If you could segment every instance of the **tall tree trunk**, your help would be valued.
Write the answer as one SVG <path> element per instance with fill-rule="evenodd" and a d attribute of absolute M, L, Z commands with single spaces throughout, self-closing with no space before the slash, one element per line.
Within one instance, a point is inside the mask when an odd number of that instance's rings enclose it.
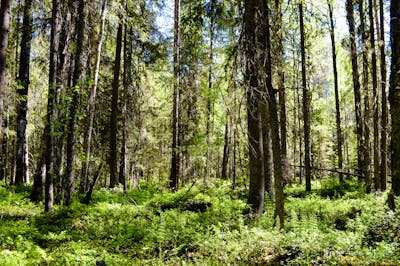
<path fill-rule="evenodd" d="M 391 0 L 390 16 L 391 28 L 391 36 L 392 58 L 390 81 L 390 100 L 391 106 L 390 110 L 392 123 L 391 146 L 391 162 L 392 184 L 392 188 L 393 192 L 396 196 L 400 196 L 400 118 L 399 120 L 400 112 L 400 75 L 398 74 L 400 71 L 400 1 L 396 0 Z"/>
<path fill-rule="evenodd" d="M 46 163 L 45 158 L 47 153 L 45 147 L 46 149 L 46 133 L 44 133 L 41 139 L 40 147 L 42 147 L 42 149 L 39 154 L 39 156 L 37 159 L 32 189 L 30 194 L 30 198 L 32 202 L 37 202 L 42 201 L 45 184 L 46 167 Z"/>
<path fill-rule="evenodd" d="M 355 107 L 356 126 L 357 146 L 357 154 L 358 170 L 360 175 L 365 176 L 364 168 L 365 170 L 363 159 L 363 144 L 362 140 L 363 136 L 363 131 L 361 119 L 361 102 L 360 87 L 358 67 L 358 63 L 357 59 L 358 55 L 356 41 L 356 34 L 354 14 L 354 7 L 353 0 L 346 0 L 347 21 L 348 21 L 350 36 L 350 52 L 352 67 L 352 74 L 354 95 Z"/>
<path fill-rule="evenodd" d="M 330 32 L 332 51 L 332 61 L 333 65 L 334 85 L 335 97 L 336 119 L 336 124 L 337 142 L 338 168 L 343 170 L 343 162 L 342 141 L 343 141 L 341 125 L 340 105 L 339 96 L 338 76 L 337 67 L 337 57 L 335 39 L 335 31 L 333 15 L 333 9 L 330 1 L 328 0 L 329 15 L 330 21 Z M 343 175 L 340 171 L 339 176 L 340 183 L 343 183 Z"/>
<path fill-rule="evenodd" d="M 309 92 L 307 87 L 306 68 L 305 43 L 304 23 L 303 6 L 301 2 L 299 5 L 300 28 L 301 36 L 301 47 L 302 69 L 302 78 L 303 100 L 303 108 L 304 138 L 305 160 L 305 169 L 306 187 L 306 191 L 311 192 L 311 150 L 310 127 L 310 99 Z"/>
<path fill-rule="evenodd" d="M 174 7 L 174 54 L 173 59 L 174 77 L 173 100 L 173 114 L 172 137 L 172 147 L 171 166 L 169 188 L 175 191 L 178 189 L 178 183 L 180 176 L 180 155 L 179 134 L 180 130 L 179 111 L 180 102 L 179 75 L 179 53 L 180 49 L 179 45 L 180 25 L 180 0 L 175 0 Z"/>
<path fill-rule="evenodd" d="M 27 124 L 28 102 L 28 91 L 30 80 L 30 58 L 31 50 L 32 28 L 32 19 L 31 12 L 32 0 L 26 0 L 24 4 L 21 46 L 20 63 L 18 81 L 18 87 L 19 103 L 17 121 L 17 130 L 16 153 L 16 169 L 15 184 L 29 183 L 28 171 L 27 148 Z"/>
<path fill-rule="evenodd" d="M 121 60 L 122 40 L 123 31 L 122 16 L 119 22 L 117 33 L 116 46 L 115 56 L 114 71 L 114 76 L 112 86 L 112 105 L 110 121 L 111 126 L 110 133 L 110 187 L 112 188 L 118 185 L 117 164 L 117 146 L 118 124 L 118 109 L 119 81 Z"/>
<path fill-rule="evenodd" d="M 271 125 L 270 121 L 269 108 L 266 101 L 262 106 L 262 110 L 263 140 L 264 162 L 265 187 L 266 190 L 271 200 L 272 200 L 274 196 L 273 185 L 273 163 L 271 145 Z"/>
<path fill-rule="evenodd" d="M 0 13 L 0 137 L 2 136 L 3 116 L 3 102 L 6 82 L 7 63 L 6 58 L 7 60 L 7 51 L 9 35 L 10 19 L 11 14 L 10 7 L 10 0 L 1 0 Z"/>
<path fill-rule="evenodd" d="M 257 10 L 261 3 L 259 0 L 248 0 L 244 2 L 244 17 L 243 42 L 245 54 L 243 55 L 246 59 L 245 72 L 244 78 L 247 97 L 247 112 L 249 159 L 249 168 L 250 182 L 248 202 L 255 214 L 260 216 L 263 212 L 264 208 L 265 177 L 264 173 L 262 128 L 260 107 L 262 99 L 261 91 L 263 91 L 259 83 L 259 75 L 257 74 L 258 64 L 258 46 L 265 46 L 262 39 L 259 38 L 262 33 L 256 30 L 256 25 L 261 22 Z"/>
<path fill-rule="evenodd" d="M 374 155 L 373 159 L 374 171 L 374 182 L 375 190 L 380 189 L 380 169 L 379 146 L 379 125 L 378 127 L 379 119 L 378 96 L 377 89 L 378 85 L 377 72 L 377 62 L 375 44 L 375 39 L 374 16 L 374 4 L 372 0 L 369 0 L 369 21 L 370 43 L 370 49 L 372 68 L 372 80 L 373 102 L 372 110 L 373 114 L 373 149 Z"/>
<path fill-rule="evenodd" d="M 80 192 L 82 193 L 88 191 L 90 183 L 89 178 L 89 164 L 91 153 L 91 149 L 93 128 L 95 109 L 95 104 L 98 84 L 101 55 L 103 40 L 105 24 L 106 13 L 107 7 L 107 0 L 104 0 L 102 4 L 100 31 L 99 32 L 99 38 L 97 47 L 94 74 L 94 81 L 89 93 L 87 112 L 88 112 L 87 120 L 86 125 L 86 130 L 84 139 L 85 159 L 82 164 L 82 178 L 80 186 Z"/>
<path fill-rule="evenodd" d="M 380 39 L 379 43 L 380 49 L 380 63 L 381 85 L 381 107 L 382 111 L 381 122 L 381 158 L 380 181 L 380 185 L 382 190 L 386 190 L 387 176 L 387 126 L 388 122 L 387 113 L 386 81 L 387 81 L 386 65 L 385 42 L 385 31 L 384 24 L 385 26 L 384 15 L 384 5 L 383 0 L 379 0 L 379 5 L 380 27 Z"/>
<path fill-rule="evenodd" d="M 85 0 L 77 0 L 78 7 L 77 10 L 77 15 L 75 40 L 76 48 L 74 63 L 75 62 L 72 80 L 72 102 L 69 109 L 69 117 L 67 141 L 67 164 L 66 171 L 64 203 L 68 206 L 72 203 L 73 193 L 74 195 L 75 180 L 74 172 L 75 160 L 76 124 L 77 124 L 77 111 L 79 99 L 79 88 L 82 83 L 82 79 L 83 65 L 82 61 L 85 36 Z"/>
<path fill-rule="evenodd" d="M 45 212 L 49 212 L 52 211 L 54 202 L 54 181 L 55 177 L 54 164 L 55 159 L 54 138 L 55 127 L 54 124 L 54 120 L 56 116 L 55 111 L 55 103 L 57 91 L 56 71 L 57 69 L 57 58 L 58 42 L 57 33 L 59 29 L 58 24 L 58 16 L 59 0 L 52 0 L 52 10 L 50 52 L 49 79 L 48 108 L 47 106 L 47 122 L 45 130 L 45 149 L 46 153 L 44 157 L 45 161 L 45 168 L 46 172 L 45 179 Z M 40 184 L 39 174 L 36 177 L 39 184 Z"/>
<path fill-rule="evenodd" d="M 371 188 L 371 182 L 372 184 L 370 166 L 371 162 L 370 153 L 370 110 L 369 106 L 370 102 L 369 97 L 369 74 L 368 70 L 369 66 L 368 57 L 368 43 L 366 31 L 365 26 L 365 21 L 363 0 L 359 0 L 360 25 L 360 29 L 362 42 L 362 51 L 363 73 L 363 78 L 364 100 L 364 134 L 361 145 L 362 145 L 362 149 L 363 163 L 364 167 L 362 170 L 366 183 L 366 192 L 370 194 Z"/>

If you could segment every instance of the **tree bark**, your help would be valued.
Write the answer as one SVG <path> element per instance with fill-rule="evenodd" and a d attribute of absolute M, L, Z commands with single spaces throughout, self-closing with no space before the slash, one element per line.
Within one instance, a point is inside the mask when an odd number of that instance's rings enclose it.
<path fill-rule="evenodd" d="M 110 187 L 112 188 L 118 185 L 117 164 L 117 146 L 118 124 L 118 108 L 119 86 L 119 80 L 121 60 L 122 40 L 123 26 L 122 21 L 122 17 L 120 19 L 117 32 L 116 43 L 115 59 L 114 68 L 114 76 L 112 86 L 112 105 L 110 121 L 111 128 L 110 131 Z"/>
<path fill-rule="evenodd" d="M 387 176 L 387 126 L 388 122 L 387 113 L 387 107 L 386 84 L 387 79 L 386 66 L 385 41 L 384 14 L 384 5 L 383 0 L 379 0 L 379 5 L 380 27 L 380 39 L 379 43 L 380 51 L 380 64 L 381 86 L 381 113 L 382 111 L 381 120 L 381 161 L 380 178 L 380 182 L 381 190 L 386 190 Z"/>
<path fill-rule="evenodd" d="M 6 82 L 7 64 L 7 51 L 9 36 L 10 19 L 11 15 L 10 6 L 10 0 L 1 0 L 0 13 L 0 137 L 2 136 L 3 116 L 3 102 Z"/>
<path fill-rule="evenodd" d="M 365 175 L 364 170 L 365 168 L 363 160 L 363 144 L 362 146 L 363 131 L 361 119 L 361 102 L 360 87 L 358 67 L 357 57 L 358 57 L 356 41 L 356 34 L 354 14 L 354 7 L 353 0 L 347 0 L 346 3 L 347 19 L 349 27 L 350 37 L 350 52 L 352 67 L 352 74 L 354 95 L 355 109 L 356 125 L 357 147 L 357 157 L 358 169 L 359 173 L 363 176 Z"/>
<path fill-rule="evenodd" d="M 305 167 L 306 191 L 311 192 L 311 150 L 310 127 L 310 99 L 309 92 L 307 87 L 306 68 L 305 43 L 304 23 L 303 6 L 301 2 L 299 5 L 300 28 L 301 36 L 301 43 L 302 77 L 303 101 L 303 119 L 304 135 Z"/>
<path fill-rule="evenodd" d="M 179 59 L 180 49 L 179 45 L 180 25 L 180 0 L 175 0 L 174 7 L 174 47 L 173 54 L 174 52 L 173 61 L 174 82 L 173 89 L 173 113 L 172 136 L 172 148 L 171 165 L 169 188 L 175 192 L 178 188 L 178 184 L 180 177 L 180 159 L 179 134 L 180 130 L 179 111 L 180 101 L 179 78 Z"/>
<path fill-rule="evenodd" d="M 83 51 L 85 36 L 85 0 L 77 0 L 78 7 L 77 11 L 76 32 L 75 37 L 76 49 L 74 63 L 75 63 L 73 72 L 72 83 L 72 102 L 69 109 L 68 136 L 67 134 L 67 162 L 65 184 L 64 202 L 68 207 L 72 202 L 74 192 L 75 182 L 74 170 L 75 162 L 76 127 L 77 121 L 77 110 L 78 106 L 80 85 L 82 85 L 83 62 Z"/>
<path fill-rule="evenodd" d="M 107 0 L 104 0 L 102 4 L 100 31 L 99 32 L 99 38 L 97 47 L 94 74 L 94 81 L 93 85 L 90 90 L 89 94 L 87 111 L 88 113 L 86 125 L 86 129 L 84 143 L 85 155 L 85 159 L 82 165 L 82 178 L 80 188 L 80 193 L 86 192 L 89 188 L 89 163 L 91 155 L 91 150 L 93 127 L 95 110 L 95 106 L 99 75 L 101 56 L 102 47 L 104 36 L 105 21 L 107 8 Z"/>
<path fill-rule="evenodd" d="M 370 194 L 371 188 L 371 182 L 372 184 L 370 166 L 371 162 L 370 153 L 370 121 L 371 117 L 369 103 L 370 105 L 369 94 L 369 74 L 368 70 L 369 66 L 368 57 L 368 43 L 367 36 L 365 28 L 365 21 L 363 0 L 359 0 L 360 25 L 360 29 L 362 42 L 363 82 L 364 98 L 364 119 L 363 124 L 364 128 L 363 131 L 364 134 L 361 142 L 363 162 L 364 168 L 363 166 L 362 172 L 365 177 L 366 185 L 366 192 Z"/>
<path fill-rule="evenodd" d="M 375 45 L 375 39 L 374 16 L 374 4 L 372 0 L 369 0 L 369 22 L 370 44 L 370 49 L 372 68 L 372 81 L 373 103 L 373 138 L 373 150 L 374 154 L 373 158 L 374 172 L 374 186 L 376 191 L 380 189 L 380 169 L 379 146 L 379 127 L 378 125 L 379 121 L 378 94 L 377 89 L 378 85 L 377 74 L 377 61 Z"/>
<path fill-rule="evenodd" d="M 32 28 L 32 19 L 31 12 L 32 0 L 26 0 L 24 6 L 21 44 L 20 63 L 18 81 L 18 91 L 19 101 L 17 121 L 16 159 L 16 170 L 15 183 L 18 185 L 25 183 L 29 183 L 27 144 L 27 125 L 28 103 L 28 92 L 30 80 L 30 58 L 31 50 Z"/>
<path fill-rule="evenodd" d="M 400 115 L 400 75 L 398 74 L 400 71 L 400 1 L 396 0 L 391 0 L 390 14 L 391 18 L 390 20 L 391 24 L 391 37 L 392 57 L 390 81 L 390 100 L 391 106 L 390 110 L 392 123 L 391 146 L 391 162 L 392 184 L 393 195 L 400 196 L 400 119 L 398 119 Z"/>
<path fill-rule="evenodd" d="M 336 118 L 336 122 L 337 144 L 338 168 L 339 170 L 343 169 L 343 162 L 342 141 L 343 141 L 341 125 L 340 103 L 339 96 L 338 76 L 337 67 L 337 57 L 335 39 L 335 31 L 333 15 L 333 9 L 330 1 L 328 1 L 329 14 L 330 22 L 330 32 L 332 52 L 332 60 L 333 66 L 334 84 L 335 98 Z M 340 183 L 343 183 L 343 175 L 340 171 L 339 175 L 339 179 Z"/>

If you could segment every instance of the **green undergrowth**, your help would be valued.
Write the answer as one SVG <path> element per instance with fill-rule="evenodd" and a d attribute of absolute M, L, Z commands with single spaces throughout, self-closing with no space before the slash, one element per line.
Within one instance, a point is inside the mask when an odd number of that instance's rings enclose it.
<path fill-rule="evenodd" d="M 353 180 L 340 185 L 332 181 L 313 182 L 314 193 L 305 193 L 302 186 L 286 187 L 286 226 L 283 231 L 274 226 L 274 205 L 268 198 L 265 204 L 265 214 L 257 220 L 249 215 L 245 191 L 241 189 L 232 190 L 230 183 L 217 180 L 206 188 L 199 184 L 191 184 L 173 193 L 154 185 L 142 184 L 140 189 L 135 189 L 125 193 L 120 189 L 101 189 L 94 192 L 92 202 L 86 206 L 77 201 L 69 208 L 58 205 L 51 214 L 44 214 L 42 204 L 36 205 L 29 201 L 29 187 L 11 188 L 1 183 L 0 190 L 0 265 L 95 265 L 104 262 L 108 265 L 184 265 L 188 264 L 205 265 L 400 265 L 400 211 L 392 212 L 386 207 L 387 193 L 366 195 L 361 187 Z"/>

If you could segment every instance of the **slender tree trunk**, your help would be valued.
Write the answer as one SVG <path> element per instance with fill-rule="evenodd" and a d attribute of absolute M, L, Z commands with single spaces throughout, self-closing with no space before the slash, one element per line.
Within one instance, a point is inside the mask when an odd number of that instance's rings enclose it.
<path fill-rule="evenodd" d="M 382 111 L 381 124 L 381 161 L 380 178 L 380 182 L 381 190 L 386 190 L 387 176 L 387 126 L 388 122 L 387 113 L 386 81 L 387 81 L 386 64 L 385 46 L 384 9 L 384 5 L 383 0 L 379 0 L 379 5 L 380 27 L 380 39 L 379 43 L 380 51 L 380 64 L 381 86 L 381 107 Z"/>
<path fill-rule="evenodd" d="M 175 0 L 174 9 L 174 55 L 173 62 L 174 74 L 173 109 L 172 142 L 172 149 L 171 164 L 170 179 L 169 188 L 175 191 L 178 189 L 178 182 L 180 178 L 180 139 L 179 135 L 180 130 L 179 111 L 180 102 L 179 79 L 179 40 L 180 30 L 179 26 L 180 16 L 180 0 Z"/>
<path fill-rule="evenodd" d="M 263 140 L 264 162 L 265 188 L 271 200 L 274 198 L 273 187 L 273 163 L 271 145 L 271 127 L 268 103 L 266 101 L 262 106 L 262 110 Z"/>
<path fill-rule="evenodd" d="M 336 127 L 337 139 L 338 167 L 341 171 L 343 168 L 343 162 L 342 141 L 343 141 L 341 125 L 340 105 L 339 96 L 338 76 L 337 67 L 337 59 L 335 39 L 335 30 L 333 16 L 333 10 L 330 1 L 328 1 L 329 14 L 330 22 L 330 32 L 332 51 L 333 72 L 334 78 L 335 101 L 336 113 Z M 339 177 L 340 183 L 343 183 L 343 174 L 339 172 Z"/>
<path fill-rule="evenodd" d="M 7 60 L 7 51 L 9 35 L 10 19 L 11 14 L 10 7 L 10 0 L 1 0 L 0 13 L 0 137 L 2 136 L 3 116 L 3 103 L 5 88 L 6 81 L 7 63 L 6 58 Z"/>
<path fill-rule="evenodd" d="M 352 71 L 353 85 L 355 104 L 356 127 L 357 143 L 357 154 L 358 170 L 360 175 L 365 176 L 364 168 L 365 170 L 363 159 L 363 144 L 362 140 L 363 136 L 363 131 L 361 119 L 361 102 L 360 87 L 358 67 L 358 63 L 357 59 L 358 55 L 356 41 L 356 34 L 354 14 L 354 9 L 353 0 L 346 0 L 347 19 L 349 27 L 350 37 L 350 51 L 352 66 Z"/>
<path fill-rule="evenodd" d="M 83 64 L 82 61 L 85 36 L 85 0 L 77 0 L 78 7 L 77 10 L 76 33 L 75 38 L 76 49 L 74 63 L 75 61 L 72 83 L 72 102 L 69 109 L 69 117 L 67 141 L 67 162 L 65 184 L 64 204 L 68 206 L 72 203 L 73 193 L 74 195 L 75 179 L 74 173 L 75 159 L 76 127 L 77 121 L 77 112 L 79 97 L 79 88 L 82 83 Z"/>
<path fill-rule="evenodd" d="M 375 45 L 375 39 L 374 16 L 374 4 L 372 0 L 369 0 L 369 17 L 370 45 L 370 49 L 372 68 L 372 80 L 373 102 L 373 136 L 374 136 L 373 143 L 373 147 L 374 155 L 373 159 L 374 163 L 374 182 L 375 190 L 380 190 L 380 169 L 379 146 L 379 127 L 378 125 L 379 121 L 378 94 L 377 89 L 378 85 L 377 70 L 377 61 Z"/>
<path fill-rule="evenodd" d="M 54 181 L 55 177 L 54 164 L 55 159 L 54 138 L 54 134 L 55 130 L 54 121 L 56 117 L 56 110 L 55 103 L 57 91 L 56 71 L 58 66 L 57 63 L 58 38 L 57 33 L 59 29 L 58 24 L 58 16 L 59 0 L 52 0 L 52 10 L 50 52 L 49 79 L 48 108 L 47 106 L 47 122 L 45 130 L 45 149 L 46 153 L 44 157 L 45 161 L 45 167 L 46 172 L 45 177 L 45 212 L 49 212 L 52 211 L 54 202 Z M 40 184 L 39 174 L 35 177 L 39 181 L 38 183 Z"/>
<path fill-rule="evenodd" d="M 302 77 L 303 99 L 303 110 L 304 136 L 305 158 L 305 169 L 306 187 L 306 191 L 311 192 L 311 150 L 310 127 L 310 99 L 309 92 L 307 87 L 306 68 L 305 43 L 304 23 L 303 6 L 301 2 L 299 5 L 300 28 L 301 34 L 301 47 L 302 69 Z"/>
<path fill-rule="evenodd" d="M 32 28 L 32 19 L 31 12 L 32 0 L 25 0 L 22 31 L 20 62 L 18 81 L 18 95 L 20 99 L 19 103 L 17 121 L 17 130 L 16 153 L 16 172 L 15 181 L 16 185 L 29 182 L 28 172 L 27 149 L 27 125 L 28 103 L 28 91 L 30 80 L 30 58 L 31 50 Z"/>
<path fill-rule="evenodd" d="M 114 69 L 114 76 L 112 86 L 112 105 L 110 121 L 111 126 L 110 135 L 110 187 L 112 188 L 118 185 L 117 164 L 117 146 L 118 124 L 118 109 L 119 81 L 121 60 L 122 40 L 123 26 L 122 22 L 122 18 L 121 18 L 118 26 L 116 42 L 116 47 Z"/>
<path fill-rule="evenodd" d="M 7 182 L 7 178 L 9 175 L 9 170 L 8 172 L 9 166 L 9 116 L 9 109 L 8 104 L 4 105 L 6 106 L 5 110 L 6 116 L 4 120 L 4 133 L 2 139 L 1 138 L 2 144 L 1 142 L 2 148 L 1 162 L 0 175 L 0 180 L 4 180 L 6 184 Z"/>
<path fill-rule="evenodd" d="M 223 157 L 222 164 L 221 177 L 222 179 L 226 179 L 228 175 L 227 174 L 228 169 L 229 153 L 229 116 L 227 113 L 227 117 L 225 127 L 224 140 Z"/>
<path fill-rule="evenodd" d="M 396 0 L 391 0 L 390 14 L 391 18 L 390 20 L 391 24 L 391 36 L 392 58 L 390 81 L 390 99 L 391 107 L 390 109 L 392 125 L 391 144 L 391 162 L 392 184 L 393 195 L 400 196 L 400 119 L 398 119 L 400 115 L 400 75 L 398 74 L 400 71 L 400 1 Z"/>
<path fill-rule="evenodd" d="M 107 0 L 104 0 L 102 6 L 101 17 L 101 21 L 99 34 L 99 38 L 97 47 L 94 74 L 94 81 L 93 85 L 90 90 L 89 94 L 88 103 L 88 113 L 86 125 L 86 129 L 84 141 L 85 159 L 82 164 L 82 178 L 80 188 L 81 193 L 88 191 L 90 183 L 89 178 L 89 163 L 91 155 L 92 136 L 95 110 L 95 106 L 99 75 L 100 64 L 101 58 L 102 44 L 103 44 L 106 13 L 107 7 Z"/>
<path fill-rule="evenodd" d="M 46 134 L 44 133 L 41 139 L 41 143 L 40 146 L 44 148 L 40 151 L 39 156 L 37 159 L 36 169 L 35 170 L 33 184 L 30 196 L 31 201 L 34 202 L 38 202 L 42 200 L 43 198 L 45 183 L 46 167 L 46 163 L 45 159 L 47 153 L 45 147 L 46 149 Z"/>
<path fill-rule="evenodd" d="M 368 57 L 368 53 L 367 36 L 365 28 L 365 20 L 364 11 L 363 0 L 359 0 L 360 24 L 361 37 L 362 41 L 363 49 L 362 47 L 363 77 L 364 101 L 364 128 L 363 132 L 364 134 L 361 145 L 362 149 L 362 154 L 364 166 L 362 170 L 366 183 L 366 192 L 370 194 L 371 188 L 371 182 L 372 184 L 370 166 L 371 162 L 370 153 L 370 110 L 369 106 L 370 102 L 369 97 L 369 74 L 368 70 L 369 66 Z"/>

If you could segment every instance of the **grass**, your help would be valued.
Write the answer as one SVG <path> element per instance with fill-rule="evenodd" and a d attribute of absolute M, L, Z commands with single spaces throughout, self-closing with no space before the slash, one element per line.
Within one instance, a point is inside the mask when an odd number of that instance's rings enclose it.
<path fill-rule="evenodd" d="M 29 187 L 15 189 L 15 191 L 1 183 L 0 190 L 0 265 L 95 265 L 103 261 L 108 265 L 304 265 L 400 265 L 400 212 L 391 212 L 386 205 L 387 194 L 366 195 L 356 182 L 349 182 L 344 186 L 328 181 L 314 183 L 314 194 L 305 194 L 303 186 L 286 187 L 286 227 L 283 231 L 273 227 L 273 203 L 266 201 L 265 214 L 256 221 L 250 219 L 247 213 L 246 196 L 242 189 L 232 190 L 229 182 L 215 181 L 206 191 L 199 185 L 185 187 L 175 194 L 151 185 L 142 184 L 141 188 L 124 193 L 119 189 L 100 189 L 94 193 L 92 202 L 87 206 L 76 202 L 69 208 L 58 206 L 51 214 L 44 214 L 42 205 L 35 205 L 28 200 Z"/>

